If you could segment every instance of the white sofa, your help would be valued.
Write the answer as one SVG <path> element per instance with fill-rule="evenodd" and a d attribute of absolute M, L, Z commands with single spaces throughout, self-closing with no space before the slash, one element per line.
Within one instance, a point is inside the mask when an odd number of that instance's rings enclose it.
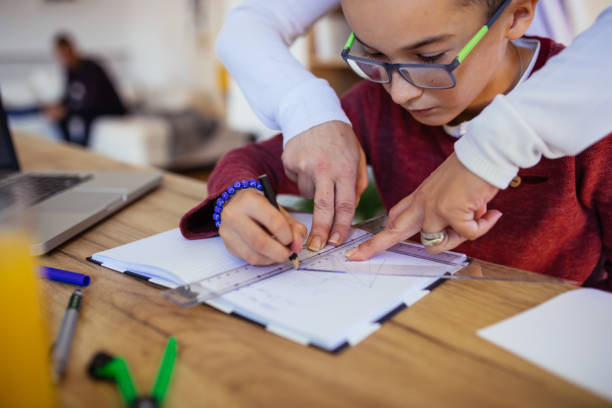
<path fill-rule="evenodd" d="M 177 135 L 173 135 L 170 123 L 164 118 L 160 116 L 144 115 L 135 115 L 119 118 L 99 118 L 93 125 L 90 140 L 90 148 L 94 151 L 124 162 L 140 165 L 147 165 L 178 170 L 201 167 L 211 165 L 227 152 L 248 143 L 250 139 L 249 135 L 242 132 L 235 131 L 220 123 L 210 137 L 204 138 L 195 148 L 177 150 L 175 144 Z"/>

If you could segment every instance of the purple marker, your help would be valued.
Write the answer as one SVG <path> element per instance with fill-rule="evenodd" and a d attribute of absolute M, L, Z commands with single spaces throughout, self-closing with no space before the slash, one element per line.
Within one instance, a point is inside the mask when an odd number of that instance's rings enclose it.
<path fill-rule="evenodd" d="M 39 269 L 40 276 L 47 279 L 59 282 L 71 284 L 80 286 L 85 287 L 89 285 L 90 281 L 90 276 L 82 274 L 59 269 L 45 266 L 41 266 Z"/>

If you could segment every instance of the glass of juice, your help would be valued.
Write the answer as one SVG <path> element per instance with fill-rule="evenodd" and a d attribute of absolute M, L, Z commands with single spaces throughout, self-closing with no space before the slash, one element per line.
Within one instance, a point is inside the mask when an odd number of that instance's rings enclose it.
<path fill-rule="evenodd" d="M 0 407 L 56 407 L 57 403 L 51 372 L 50 349 L 51 345 L 42 308 L 35 259 L 30 254 L 30 237 L 26 224 L 27 216 L 22 212 L 14 211 L 10 214 L 5 211 L 0 213 L 0 351 L 2 355 L 0 367 Z"/>

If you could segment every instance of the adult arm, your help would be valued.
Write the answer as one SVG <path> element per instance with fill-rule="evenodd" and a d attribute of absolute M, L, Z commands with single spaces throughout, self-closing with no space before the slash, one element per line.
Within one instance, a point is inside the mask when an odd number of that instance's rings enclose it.
<path fill-rule="evenodd" d="M 317 125 L 334 120 L 338 120 L 350 124 L 334 91 L 325 80 L 316 77 L 301 65 L 291 54 L 288 48 L 297 37 L 304 35 L 311 25 L 329 11 L 339 5 L 339 0 L 245 0 L 242 4 L 232 9 L 216 41 L 216 52 L 245 95 L 247 100 L 260 120 L 267 126 L 273 129 L 282 129 L 285 145 L 293 137 Z"/>
<path fill-rule="evenodd" d="M 291 180 L 296 182 L 303 196 L 314 199 L 314 211 L 313 226 L 308 243 L 309 248 L 316 250 L 322 248 L 326 242 L 339 243 L 346 239 L 354 213 L 356 201 L 367 185 L 368 181 L 364 155 L 336 94 L 326 81 L 315 77 L 290 54 L 288 47 L 297 36 L 303 35 L 316 20 L 339 4 L 338 0 L 248 0 L 231 10 L 217 40 L 217 53 L 246 96 L 249 103 L 263 123 L 270 127 L 282 130 L 285 150 L 283 156 L 284 170 Z"/>
<path fill-rule="evenodd" d="M 531 167 L 538 163 L 542 155 L 552 159 L 580 153 L 612 131 L 612 75 L 612 6 L 603 11 L 594 25 L 577 37 L 571 45 L 549 61 L 526 82 L 508 95 L 500 95 L 477 117 L 470 122 L 467 134 L 455 143 L 455 150 L 458 158 L 465 167 L 491 184 L 499 188 L 506 188 L 519 169 Z"/>

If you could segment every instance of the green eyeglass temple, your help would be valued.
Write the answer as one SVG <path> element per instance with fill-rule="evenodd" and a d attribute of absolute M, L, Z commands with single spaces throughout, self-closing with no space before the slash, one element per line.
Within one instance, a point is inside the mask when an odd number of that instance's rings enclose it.
<path fill-rule="evenodd" d="M 455 68 L 468 56 L 473 49 L 481 40 L 485 36 L 489 29 L 498 18 L 507 6 L 512 0 L 505 0 L 498 8 L 489 19 L 470 40 L 460 51 L 457 56 L 449 65 Z M 354 32 L 351 33 L 344 47 L 344 50 L 350 50 L 354 44 L 355 38 Z"/>

